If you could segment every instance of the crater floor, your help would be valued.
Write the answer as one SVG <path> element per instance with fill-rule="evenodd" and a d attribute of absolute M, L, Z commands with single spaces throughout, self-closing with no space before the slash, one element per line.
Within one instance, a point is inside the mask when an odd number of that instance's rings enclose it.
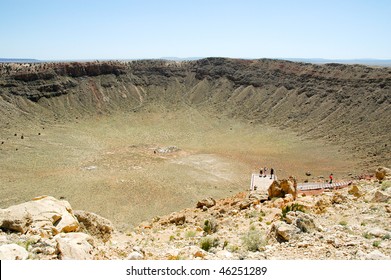
<path fill-rule="evenodd" d="M 67 122 L 43 122 L 27 127 L 21 123 L 0 131 L 2 141 L 0 157 L 0 207 L 5 208 L 41 195 L 48 195 L 68 200 L 74 208 L 94 212 L 113 221 L 119 229 L 125 229 L 157 215 L 162 215 L 195 205 L 198 200 L 208 196 L 222 198 L 249 188 L 251 173 L 258 172 L 260 167 L 274 168 L 279 178 L 295 175 L 300 181 L 305 179 L 318 180 L 323 175 L 326 179 L 331 171 L 336 180 L 359 174 L 358 161 L 340 147 L 328 145 L 318 140 L 305 140 L 290 131 L 214 115 L 206 110 L 187 108 L 169 111 L 162 108 L 152 106 L 136 112 L 118 113 L 108 116 L 81 117 Z M 157 148 L 175 146 L 179 149 L 166 153 L 156 152 Z M 305 175 L 305 171 L 311 171 L 311 178 Z"/>

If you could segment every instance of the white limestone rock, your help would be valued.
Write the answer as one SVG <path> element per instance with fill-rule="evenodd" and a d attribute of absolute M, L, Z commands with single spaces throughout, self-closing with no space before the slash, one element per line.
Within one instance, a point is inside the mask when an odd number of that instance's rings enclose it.
<path fill-rule="evenodd" d="M 27 259 L 29 255 L 26 249 L 16 244 L 6 244 L 0 246 L 0 260 L 25 260 Z"/>

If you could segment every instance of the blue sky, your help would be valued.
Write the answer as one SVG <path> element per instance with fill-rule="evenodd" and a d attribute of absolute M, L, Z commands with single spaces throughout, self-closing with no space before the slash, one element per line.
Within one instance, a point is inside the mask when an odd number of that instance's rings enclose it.
<path fill-rule="evenodd" d="M 213 56 L 255 58 L 317 58 L 340 59 L 368 58 L 391 59 L 391 1 L 385 0 L 368 1 L 358 0 L 257 0 L 195 0 L 191 1 L 167 0 L 104 0 L 0 0 L 0 57 L 6 58 L 67 59 L 120 59 L 174 57 L 200 57 Z"/>

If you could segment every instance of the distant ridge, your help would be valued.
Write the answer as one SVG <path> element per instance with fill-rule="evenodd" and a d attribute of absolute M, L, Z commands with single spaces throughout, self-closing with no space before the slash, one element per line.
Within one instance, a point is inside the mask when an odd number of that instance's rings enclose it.
<path fill-rule="evenodd" d="M 285 60 L 295 62 L 300 62 L 316 64 L 327 64 L 331 63 L 346 64 L 357 64 L 375 66 L 391 66 L 391 59 L 369 59 L 371 58 L 365 59 L 334 59 L 312 58 L 273 58 L 271 59 Z M 179 61 L 187 61 L 200 60 L 206 57 L 187 57 L 183 58 L 179 57 L 161 57 L 160 59 L 164 60 Z M 252 60 L 257 58 L 242 58 L 244 59 L 248 59 Z"/>
<path fill-rule="evenodd" d="M 291 61 L 296 62 L 302 62 L 316 64 L 327 64 L 331 63 L 346 64 L 359 64 L 363 65 L 380 66 L 391 66 L 391 59 L 334 59 L 312 58 L 277 58 L 279 59 Z"/>
<path fill-rule="evenodd" d="M 204 58 L 206 57 L 183 57 L 185 58 L 177 57 L 161 57 L 160 59 L 164 60 L 179 61 L 188 61 L 199 60 Z"/>
<path fill-rule="evenodd" d="M 42 62 L 38 60 L 37 59 L 23 58 L 0 58 L 0 63 L 33 63 Z"/>

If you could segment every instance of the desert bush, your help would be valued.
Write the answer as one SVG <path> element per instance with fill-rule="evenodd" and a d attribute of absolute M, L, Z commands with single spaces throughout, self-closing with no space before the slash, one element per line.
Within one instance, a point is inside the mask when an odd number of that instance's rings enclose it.
<path fill-rule="evenodd" d="M 216 247 L 219 245 L 219 242 L 217 238 L 207 237 L 205 237 L 200 240 L 200 248 L 206 251 L 209 251 L 211 248 Z"/>
<path fill-rule="evenodd" d="M 185 237 L 187 238 L 191 238 L 195 237 L 196 233 L 195 231 L 188 231 L 185 233 Z"/>
<path fill-rule="evenodd" d="M 261 247 L 265 245 L 265 240 L 261 231 L 252 227 L 249 230 L 242 238 L 242 245 L 249 251 L 254 251 L 252 252 L 259 251 Z"/>
<path fill-rule="evenodd" d="M 341 221 L 338 223 L 342 226 L 347 226 L 348 222 L 347 224 L 347 221 L 343 221 L 345 220 Z"/>
<path fill-rule="evenodd" d="M 303 205 L 297 203 L 293 203 L 295 204 L 287 205 L 281 209 L 283 210 L 282 211 L 281 218 L 285 218 L 287 213 L 292 211 L 294 212 L 298 211 L 303 212 L 305 212 L 304 207 Z"/>
<path fill-rule="evenodd" d="M 391 187 L 391 181 L 383 181 L 381 185 L 381 190 L 384 191 L 388 188 Z"/>
<path fill-rule="evenodd" d="M 217 230 L 217 224 L 215 220 L 213 219 L 208 219 L 206 220 L 205 220 L 203 225 L 203 229 L 207 234 L 211 234 L 216 232 Z"/>
<path fill-rule="evenodd" d="M 363 234 L 363 237 L 367 239 L 369 239 L 373 238 L 373 235 L 367 232 Z"/>

